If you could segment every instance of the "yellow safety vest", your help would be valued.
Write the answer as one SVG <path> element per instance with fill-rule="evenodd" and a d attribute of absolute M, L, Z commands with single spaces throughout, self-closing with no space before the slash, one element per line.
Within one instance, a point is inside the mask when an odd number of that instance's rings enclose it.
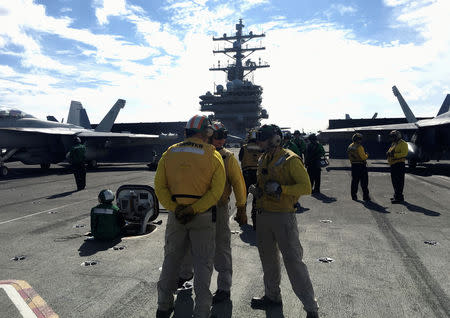
<path fill-rule="evenodd" d="M 289 160 L 299 160 L 301 163 L 300 157 L 290 150 L 282 148 L 279 152 L 276 153 L 273 159 L 270 159 L 267 153 L 263 154 L 257 172 L 257 181 L 259 189 L 264 189 L 264 186 L 267 181 L 275 181 L 282 185 L 294 185 L 296 183 L 291 174 L 289 167 Z M 295 210 L 294 205 L 298 200 L 300 196 L 287 195 L 282 192 L 280 196 L 279 200 L 271 196 L 269 196 L 264 193 L 257 201 L 257 207 L 266 211 L 277 212 L 292 212 Z"/>
<path fill-rule="evenodd" d="M 353 143 L 349 145 L 347 150 L 349 159 L 352 164 L 357 163 L 366 163 L 366 160 L 368 157 L 364 150 L 363 146 L 360 144 L 353 142 Z"/>
<path fill-rule="evenodd" d="M 226 180 L 223 194 L 218 203 L 218 205 L 223 205 L 227 204 L 233 188 L 236 200 L 236 206 L 240 206 L 245 205 L 246 201 L 246 191 L 245 182 L 240 169 L 237 161 L 232 152 L 224 148 L 222 148 L 219 152 L 223 159 L 225 168 L 226 176 Z"/>
<path fill-rule="evenodd" d="M 206 193 L 210 187 L 212 177 L 214 172 L 213 159 L 215 147 L 209 144 L 197 142 L 188 139 L 172 146 L 167 150 L 165 158 L 165 169 L 168 187 L 174 201 L 178 204 L 190 205 L 196 201 Z"/>
<path fill-rule="evenodd" d="M 242 146 L 243 148 L 243 156 L 241 162 L 241 166 L 243 171 L 250 169 L 256 170 L 258 166 L 258 161 L 262 154 L 257 147 L 258 146 L 254 143 L 249 143 L 251 144 L 246 144 Z"/>
<path fill-rule="evenodd" d="M 402 139 L 401 139 L 397 142 L 393 142 L 391 146 L 388 151 L 388 152 L 393 153 L 393 158 L 392 156 L 388 156 L 387 160 L 388 160 L 389 165 L 393 165 L 393 164 L 401 162 L 405 162 L 406 158 L 408 154 L 408 146 L 406 142 Z"/>

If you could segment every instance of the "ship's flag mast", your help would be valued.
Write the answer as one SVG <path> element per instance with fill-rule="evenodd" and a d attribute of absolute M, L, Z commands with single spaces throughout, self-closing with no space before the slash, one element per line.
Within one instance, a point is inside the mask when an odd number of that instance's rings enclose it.
<path fill-rule="evenodd" d="M 235 64 L 228 65 L 225 67 L 213 67 L 208 70 L 215 71 L 226 71 L 229 82 L 236 79 L 242 80 L 253 71 L 259 68 L 271 67 L 266 63 L 262 63 L 260 58 L 258 64 L 248 59 L 244 64 L 243 61 L 246 60 L 253 52 L 260 50 L 265 50 L 265 47 L 247 47 L 243 48 L 242 45 L 255 38 L 265 37 L 265 33 L 259 34 L 255 34 L 251 31 L 246 35 L 242 34 L 243 26 L 241 18 L 238 24 L 236 24 L 236 29 L 237 31 L 235 36 L 228 36 L 224 33 L 222 37 L 213 37 L 213 41 L 227 41 L 232 43 L 232 47 L 221 49 L 223 50 L 213 50 L 213 54 L 222 53 L 235 60 Z"/>

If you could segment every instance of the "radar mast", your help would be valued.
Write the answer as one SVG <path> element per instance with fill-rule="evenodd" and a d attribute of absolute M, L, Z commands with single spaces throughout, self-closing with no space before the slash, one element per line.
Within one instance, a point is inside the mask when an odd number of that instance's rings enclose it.
<path fill-rule="evenodd" d="M 255 34 L 251 31 L 247 34 L 243 34 L 244 25 L 241 18 L 236 26 L 236 31 L 235 35 L 229 36 L 225 34 L 221 37 L 213 37 L 213 41 L 225 41 L 231 44 L 231 47 L 226 47 L 217 50 L 213 50 L 214 55 L 217 53 L 224 54 L 232 59 L 234 63 L 229 63 L 225 66 L 221 66 L 219 60 L 217 65 L 208 69 L 211 71 L 224 71 L 227 75 L 226 89 L 221 85 L 217 85 L 214 93 L 208 92 L 204 95 L 200 96 L 201 111 L 215 112 L 210 119 L 221 121 L 233 135 L 244 137 L 248 129 L 260 126 L 260 120 L 268 117 L 267 111 L 261 107 L 262 97 L 262 87 L 254 84 L 247 79 L 248 75 L 260 68 L 266 68 L 270 66 L 259 58 L 257 64 L 248 57 L 256 51 L 265 50 L 265 47 L 249 47 L 246 43 L 253 39 L 265 37 L 265 33 L 259 34 Z"/>

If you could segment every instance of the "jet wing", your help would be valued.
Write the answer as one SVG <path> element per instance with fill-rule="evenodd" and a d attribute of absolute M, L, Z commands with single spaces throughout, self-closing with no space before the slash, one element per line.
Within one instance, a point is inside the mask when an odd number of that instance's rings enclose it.
<path fill-rule="evenodd" d="M 413 130 L 418 128 L 418 126 L 414 123 L 405 123 L 403 124 L 381 125 L 372 126 L 350 127 L 349 128 L 331 129 L 323 130 L 320 134 L 344 133 L 354 132 L 371 131 L 378 131 L 405 130 Z"/>
<path fill-rule="evenodd" d="M 376 134 L 386 134 L 393 130 L 400 130 L 402 131 L 407 130 L 411 131 L 419 129 L 417 123 L 406 123 L 402 124 L 382 125 L 368 126 L 354 127 L 335 129 L 328 129 L 323 131 L 319 133 L 318 137 L 320 141 L 327 142 L 331 138 L 335 137 L 336 138 L 340 138 L 337 136 L 347 137 L 357 132 L 363 133 L 365 134 L 369 133 Z"/>
<path fill-rule="evenodd" d="M 419 127 L 442 126 L 440 125 L 443 125 L 450 124 L 450 112 L 447 112 L 432 119 L 422 120 L 418 122 L 417 123 Z"/>
<path fill-rule="evenodd" d="M 81 138 L 114 138 L 118 137 L 127 138 L 141 138 L 154 139 L 158 139 L 159 137 L 158 135 L 142 134 L 122 133 L 106 132 L 88 131 L 84 131 L 76 135 Z"/>
<path fill-rule="evenodd" d="M 37 133 L 53 135 L 74 135 L 85 129 L 67 128 L 46 128 L 24 127 L 1 127 L 0 130 L 8 131 L 12 131 L 30 133 Z"/>

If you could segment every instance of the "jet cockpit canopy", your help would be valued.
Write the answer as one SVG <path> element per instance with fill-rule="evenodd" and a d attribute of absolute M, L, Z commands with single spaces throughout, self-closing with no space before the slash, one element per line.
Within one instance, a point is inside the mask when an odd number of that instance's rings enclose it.
<path fill-rule="evenodd" d="M 30 118 L 35 118 L 35 117 L 20 110 L 11 108 L 3 107 L 1 107 L 0 110 L 0 118 L 4 119 L 5 118 L 13 119 Z"/>

